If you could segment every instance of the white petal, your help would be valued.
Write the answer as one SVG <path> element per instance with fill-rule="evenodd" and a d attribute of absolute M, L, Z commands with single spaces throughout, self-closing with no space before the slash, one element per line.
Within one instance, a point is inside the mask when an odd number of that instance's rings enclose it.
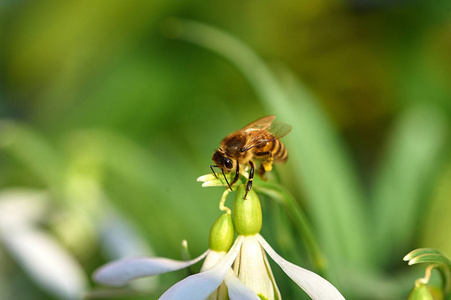
<path fill-rule="evenodd" d="M 208 270 L 215 266 L 227 253 L 228 252 L 219 252 L 211 250 L 210 251 L 204 261 L 200 272 L 203 272 Z"/>
<path fill-rule="evenodd" d="M 230 300 L 228 293 L 227 287 L 224 281 L 223 281 L 220 286 L 209 295 L 205 300 Z"/>
<path fill-rule="evenodd" d="M 196 180 L 199 182 L 203 182 L 201 187 L 208 187 L 223 186 L 227 186 L 227 182 L 224 179 L 223 174 L 219 173 L 218 177 L 214 176 L 213 174 L 209 174 L 202 176 L 201 176 Z M 230 173 L 227 173 L 226 176 L 230 183 L 233 179 L 234 174 Z"/>
<path fill-rule="evenodd" d="M 237 255 L 242 243 L 243 237 L 238 237 L 229 252 L 219 261 L 217 265 L 207 271 L 192 275 L 179 282 L 174 285 L 161 296 L 159 300 L 197 300 L 206 298 L 220 286 Z"/>
<path fill-rule="evenodd" d="M 35 223 L 43 217 L 49 203 L 47 194 L 39 190 L 27 189 L 21 188 L 23 189 L 13 189 L 3 190 L 0 194 L 0 230 L 8 231 L 11 227 L 27 225 Z"/>
<path fill-rule="evenodd" d="M 275 291 L 275 299 L 278 300 L 282 299 L 282 297 L 277 285 L 276 281 L 272 272 L 272 270 L 266 255 L 264 255 L 264 260 L 266 267 L 268 271 L 268 276 L 269 274 L 270 279 Z M 262 247 L 262 251 L 264 251 L 263 249 Z"/>
<path fill-rule="evenodd" d="M 222 178 L 214 176 L 213 174 L 206 174 L 208 175 L 199 176 L 201 177 L 197 178 L 197 182 L 203 182 L 202 185 L 202 187 L 215 186 L 222 186 L 226 185 Z"/>
<path fill-rule="evenodd" d="M 275 291 L 264 259 L 265 253 L 259 242 L 259 241 L 256 235 L 244 237 L 239 259 L 235 261 L 234 269 L 238 277 L 241 281 L 258 295 L 270 300 L 274 300 Z"/>
<path fill-rule="evenodd" d="M 216 179 L 218 178 L 214 176 L 214 175 L 210 173 L 211 174 L 204 175 L 197 178 L 197 182 L 204 182 L 211 181 Z"/>
<path fill-rule="evenodd" d="M 164 258 L 157 257 L 153 258 L 129 258 L 111 262 L 102 267 L 95 272 L 93 276 L 94 280 L 99 283 L 111 286 L 121 286 L 125 284 L 129 281 L 137 278 L 159 274 L 182 269 L 194 264 L 201 260 L 208 254 L 209 249 L 200 256 L 192 260 L 186 261 L 180 261 Z"/>
<path fill-rule="evenodd" d="M 281 267 L 284 272 L 314 300 L 319 299 L 323 300 L 326 299 L 338 299 L 343 300 L 345 299 L 335 287 L 329 282 L 315 273 L 302 268 L 287 261 L 277 254 L 265 240 L 261 235 L 258 235 L 259 242 L 273 260 Z"/>
<path fill-rule="evenodd" d="M 225 282 L 227 286 L 228 290 L 228 294 L 231 300 L 261 300 L 252 290 L 241 282 L 235 274 L 232 269 L 230 269 L 227 274 L 225 278 Z"/>
<path fill-rule="evenodd" d="M 30 227 L 25 226 L 19 227 L 11 228 L 9 234 L 3 236 L 3 241 L 9 251 L 23 267 L 35 282 L 52 293 L 56 297 L 60 299 L 79 299 L 86 290 L 87 286 L 87 281 L 83 270 L 75 259 L 49 235 L 41 231 Z"/>

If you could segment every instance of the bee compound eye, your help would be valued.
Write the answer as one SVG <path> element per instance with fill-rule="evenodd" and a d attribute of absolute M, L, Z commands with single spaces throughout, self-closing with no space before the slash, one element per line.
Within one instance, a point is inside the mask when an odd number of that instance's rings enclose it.
<path fill-rule="evenodd" d="M 233 164 L 231 160 L 228 158 L 224 158 L 223 163 L 224 161 L 224 166 L 225 164 L 226 168 L 231 169 L 233 168 Z"/>

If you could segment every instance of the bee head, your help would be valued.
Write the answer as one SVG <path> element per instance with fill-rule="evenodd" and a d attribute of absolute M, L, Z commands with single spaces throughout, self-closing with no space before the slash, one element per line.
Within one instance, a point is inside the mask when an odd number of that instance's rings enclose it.
<path fill-rule="evenodd" d="M 212 157 L 212 161 L 220 168 L 225 172 L 230 172 L 233 168 L 233 161 L 225 155 L 224 151 L 221 149 L 219 149 L 215 151 Z"/>

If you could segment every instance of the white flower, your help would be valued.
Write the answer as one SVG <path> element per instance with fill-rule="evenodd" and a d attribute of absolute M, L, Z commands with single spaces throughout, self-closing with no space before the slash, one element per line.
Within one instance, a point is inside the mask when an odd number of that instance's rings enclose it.
<path fill-rule="evenodd" d="M 200 273 L 189 276 L 175 284 L 162 295 L 160 299 L 182 300 L 223 299 L 240 300 L 257 300 L 261 299 L 280 300 L 281 296 L 267 259 L 266 253 L 276 262 L 289 277 L 313 299 L 343 300 L 344 298 L 334 286 L 322 277 L 287 261 L 277 254 L 259 233 L 262 226 L 262 217 L 260 201 L 254 191 L 249 191 L 247 200 L 244 200 L 245 186 L 237 188 L 237 193 L 234 204 L 234 216 L 233 221 L 229 210 L 216 221 L 211 230 L 209 243 L 210 249 L 197 258 L 186 262 L 160 258 L 138 258 L 118 261 L 108 264 L 95 273 L 94 278 L 97 282 L 109 285 L 120 286 L 135 278 L 159 274 L 184 268 L 196 263 L 205 257 L 205 261 Z M 238 235 L 234 243 L 233 240 L 235 229 Z"/>
<path fill-rule="evenodd" d="M 180 261 L 164 258 L 134 258 L 118 260 L 101 267 L 94 275 L 94 280 L 99 283 L 111 286 L 121 286 L 134 279 L 160 274 L 185 268 L 198 262 L 206 257 L 206 270 L 188 277 L 179 282 L 173 286 L 160 297 L 160 299 L 193 299 L 191 300 L 205 299 L 210 295 L 225 281 L 228 288 L 228 292 L 231 299 L 259 299 L 255 294 L 240 281 L 236 277 L 232 271 L 231 266 L 237 255 L 240 249 L 243 237 L 237 239 L 228 253 L 219 253 L 215 251 L 208 250 L 198 257 L 189 261 Z M 208 265 L 217 260 L 212 267 L 208 269 Z"/>
<path fill-rule="evenodd" d="M 205 260 L 200 273 L 188 277 L 174 286 L 162 295 L 160 299 L 207 299 L 227 299 L 227 294 L 232 299 L 254 299 L 258 300 L 259 298 L 235 276 L 231 267 L 240 250 L 242 238 L 237 239 L 233 245 L 234 233 L 234 229 L 232 219 L 230 213 L 225 213 L 214 224 L 210 233 L 210 249 L 195 259 L 188 261 L 178 261 L 165 258 L 139 258 L 125 259 L 110 263 L 98 270 L 94 275 L 94 280 L 105 285 L 116 286 L 121 286 L 134 279 L 145 276 L 150 276 L 177 270 L 187 267 L 196 263 L 205 258 Z"/>
<path fill-rule="evenodd" d="M 260 234 L 252 236 L 238 236 L 229 252 L 223 256 L 215 251 L 208 250 L 200 256 L 190 261 L 179 261 L 163 258 L 143 258 L 123 259 L 106 265 L 95 273 L 94 278 L 97 282 L 112 286 L 120 286 L 125 284 L 130 280 L 145 276 L 149 276 L 182 269 L 198 262 L 207 256 L 206 261 L 220 259 L 210 268 L 197 274 L 191 275 L 175 284 L 160 297 L 160 299 L 175 299 L 194 300 L 205 299 L 217 290 L 224 281 L 227 288 L 230 299 L 260 299 L 255 293 L 268 299 L 281 299 L 263 249 L 282 269 L 287 275 L 313 299 L 344 299 L 337 289 L 325 279 L 310 271 L 288 262 L 276 253 Z M 238 278 L 231 269 L 232 263 L 236 260 L 235 267 L 238 274 Z"/>

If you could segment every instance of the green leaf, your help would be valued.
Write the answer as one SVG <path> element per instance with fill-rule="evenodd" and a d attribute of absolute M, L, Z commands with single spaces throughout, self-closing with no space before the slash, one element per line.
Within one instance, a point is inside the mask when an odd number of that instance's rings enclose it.
<path fill-rule="evenodd" d="M 445 254 L 438 250 L 431 248 L 419 248 L 410 252 L 406 255 L 405 255 L 403 259 L 404 261 L 408 261 L 418 256 L 428 254 L 435 254 L 445 256 Z"/>
<path fill-rule="evenodd" d="M 424 105 L 411 107 L 401 115 L 393 130 L 388 143 L 388 148 L 381 164 L 381 169 L 377 175 L 373 191 L 374 215 L 375 261 L 381 262 L 395 251 L 402 251 L 416 234 L 414 229 L 418 221 L 417 217 L 425 207 L 423 196 L 427 192 L 434 177 L 434 173 L 439 162 L 441 152 L 444 148 L 447 134 L 446 120 L 441 112 L 432 106 Z"/>
<path fill-rule="evenodd" d="M 436 264 L 439 265 L 447 265 L 451 266 L 449 259 L 448 259 L 442 255 L 438 254 L 422 254 L 424 255 L 419 255 L 411 259 L 410 259 L 408 264 L 411 265 L 422 263 Z"/>
<path fill-rule="evenodd" d="M 61 189 L 62 181 L 62 175 L 66 166 L 64 158 L 58 150 L 52 147 L 47 139 L 31 128 L 23 124 L 9 121 L 2 121 L 0 124 L 0 149 L 9 153 L 35 175 L 45 184 L 57 190 Z"/>

